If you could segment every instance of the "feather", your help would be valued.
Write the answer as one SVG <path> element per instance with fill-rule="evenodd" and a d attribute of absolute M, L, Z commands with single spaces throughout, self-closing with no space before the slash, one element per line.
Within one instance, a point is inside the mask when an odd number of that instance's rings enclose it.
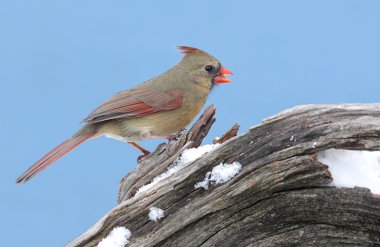
<path fill-rule="evenodd" d="M 187 55 L 197 53 L 205 53 L 205 52 L 197 48 L 186 46 L 177 46 L 177 47 L 183 54 Z"/>
<path fill-rule="evenodd" d="M 20 176 L 16 181 L 16 183 L 24 183 L 26 182 L 46 168 L 62 157 L 73 149 L 92 137 L 97 133 L 92 131 L 92 133 L 75 136 L 69 139 L 58 146 L 44 156 L 33 165 Z"/>
<path fill-rule="evenodd" d="M 140 117 L 163 111 L 172 110 L 182 106 L 184 94 L 181 90 L 175 90 L 164 92 L 159 92 L 156 90 L 138 88 L 134 88 L 117 93 L 98 107 L 88 116 L 82 122 L 95 123 L 117 118 L 133 118 Z"/>

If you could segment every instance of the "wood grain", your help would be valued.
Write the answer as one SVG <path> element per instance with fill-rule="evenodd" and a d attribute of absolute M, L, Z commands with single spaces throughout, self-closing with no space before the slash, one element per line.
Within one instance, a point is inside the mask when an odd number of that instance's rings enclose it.
<path fill-rule="evenodd" d="M 215 107 L 209 107 L 191 130 L 183 132 L 175 142 L 160 145 L 154 153 L 142 161 L 133 172 L 129 173 L 120 183 L 119 196 L 119 205 L 102 218 L 99 222 L 66 246 L 96 246 L 115 226 L 126 226 L 132 233 L 128 246 L 192 246 L 380 246 L 380 196 L 373 194 L 366 188 L 334 188 L 327 185 L 333 180 L 327 166 L 319 162 L 316 157 L 317 152 L 332 148 L 359 150 L 380 150 L 380 104 L 352 104 L 350 105 L 311 105 L 299 106 L 282 112 L 249 129 L 247 133 L 227 140 L 217 148 L 201 157 L 147 191 L 135 195 L 138 188 L 150 182 L 153 178 L 166 170 L 184 149 L 198 146 L 214 122 Z M 225 184 L 210 186 L 208 190 L 201 188 L 195 189 L 194 185 L 204 179 L 206 173 L 219 163 L 239 162 L 242 166 L 240 173 Z M 148 219 L 149 208 L 154 206 L 165 210 L 165 217 L 155 222 Z"/>

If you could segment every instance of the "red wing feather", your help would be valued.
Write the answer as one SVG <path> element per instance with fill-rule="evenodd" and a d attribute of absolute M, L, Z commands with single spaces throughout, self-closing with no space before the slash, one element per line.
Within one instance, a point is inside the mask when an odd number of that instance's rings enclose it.
<path fill-rule="evenodd" d="M 123 91 L 116 94 L 93 111 L 89 116 L 84 119 L 84 122 L 95 123 L 117 118 L 133 118 L 140 117 L 162 111 L 172 110 L 181 106 L 183 101 L 183 91 L 175 90 L 164 92 L 158 92 L 155 90 L 150 90 L 138 88 Z"/>

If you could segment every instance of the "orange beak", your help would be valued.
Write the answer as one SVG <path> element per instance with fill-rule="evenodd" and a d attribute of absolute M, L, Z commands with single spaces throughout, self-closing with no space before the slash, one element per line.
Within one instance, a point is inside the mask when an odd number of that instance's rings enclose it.
<path fill-rule="evenodd" d="M 222 66 L 219 70 L 217 75 L 218 76 L 214 77 L 213 81 L 215 84 L 219 84 L 228 83 L 232 81 L 230 79 L 225 76 L 228 75 L 233 75 L 233 73 L 226 68 Z"/>

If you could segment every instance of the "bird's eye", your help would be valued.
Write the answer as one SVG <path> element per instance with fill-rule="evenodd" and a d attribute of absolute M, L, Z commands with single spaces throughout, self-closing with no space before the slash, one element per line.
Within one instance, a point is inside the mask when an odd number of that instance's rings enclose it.
<path fill-rule="evenodd" d="M 212 72 L 214 69 L 215 68 L 211 65 L 206 65 L 204 69 L 208 72 Z"/>

